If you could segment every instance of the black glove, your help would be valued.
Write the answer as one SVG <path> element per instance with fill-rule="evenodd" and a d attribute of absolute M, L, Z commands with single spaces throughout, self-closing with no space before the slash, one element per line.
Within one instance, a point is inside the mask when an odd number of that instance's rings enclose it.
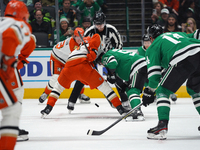
<path fill-rule="evenodd" d="M 155 94 L 155 92 L 154 92 L 147 87 L 147 88 L 144 89 L 143 93 L 143 97 L 142 98 L 143 104 L 145 107 L 150 104 L 153 103 L 156 97 Z"/>
<path fill-rule="evenodd" d="M 107 75 L 107 81 L 111 83 L 112 84 L 114 84 L 116 82 L 116 78 L 115 75 Z"/>

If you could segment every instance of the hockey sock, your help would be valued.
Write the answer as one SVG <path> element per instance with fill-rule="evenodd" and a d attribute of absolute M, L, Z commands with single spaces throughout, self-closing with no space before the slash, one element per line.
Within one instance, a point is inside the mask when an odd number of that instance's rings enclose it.
<path fill-rule="evenodd" d="M 16 142 L 17 137 L 6 136 L 2 136 L 0 140 L 0 150 L 14 150 L 14 149 Z"/>
<path fill-rule="evenodd" d="M 47 104 L 53 107 L 55 104 L 57 100 L 57 98 L 50 96 L 49 96 Z"/>
<path fill-rule="evenodd" d="M 110 100 L 114 107 L 116 107 L 122 104 L 121 103 L 121 102 L 117 96 L 115 97 L 111 100 Z"/>
<path fill-rule="evenodd" d="M 47 85 L 44 92 L 48 95 L 51 93 L 52 89 L 49 89 Z"/>

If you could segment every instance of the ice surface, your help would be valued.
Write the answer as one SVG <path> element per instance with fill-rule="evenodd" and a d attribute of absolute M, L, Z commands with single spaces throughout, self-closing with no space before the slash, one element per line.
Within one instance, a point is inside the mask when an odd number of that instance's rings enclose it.
<path fill-rule="evenodd" d="M 82 104 L 78 101 L 72 114 L 68 114 L 67 105 L 67 99 L 59 99 L 51 112 L 46 119 L 41 119 L 40 111 L 45 108 L 46 104 L 38 104 L 38 99 L 23 99 L 23 110 L 20 122 L 20 128 L 29 131 L 29 141 L 21 142 L 17 142 L 15 150 L 200 150 L 200 135 L 197 129 L 200 124 L 199 116 L 190 98 L 178 98 L 176 104 L 172 101 L 171 110 L 171 115 L 168 129 L 167 140 L 149 140 L 146 138 L 148 129 L 157 125 L 157 115 L 155 103 L 147 107 L 142 107 L 142 110 L 145 116 L 145 121 L 126 122 L 123 120 L 102 135 L 98 136 L 91 136 L 87 135 L 88 129 L 97 130 L 103 130 L 118 119 L 120 117 L 116 109 L 111 108 L 106 99 L 91 99 L 91 104 Z M 98 107 L 94 104 L 96 103 L 100 106 Z"/>

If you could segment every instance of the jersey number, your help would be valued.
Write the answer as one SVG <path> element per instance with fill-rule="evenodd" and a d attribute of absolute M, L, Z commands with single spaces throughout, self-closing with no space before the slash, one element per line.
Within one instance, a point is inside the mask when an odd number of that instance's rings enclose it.
<path fill-rule="evenodd" d="M 175 44 L 177 44 L 181 42 L 182 41 L 175 40 L 177 39 L 181 38 L 183 38 L 183 37 L 179 35 L 176 33 L 171 35 L 173 35 L 174 38 L 170 37 L 170 36 L 165 35 L 164 34 L 163 39 L 166 39 L 171 42 Z M 175 38 L 177 38 L 175 39 L 173 39 Z"/>

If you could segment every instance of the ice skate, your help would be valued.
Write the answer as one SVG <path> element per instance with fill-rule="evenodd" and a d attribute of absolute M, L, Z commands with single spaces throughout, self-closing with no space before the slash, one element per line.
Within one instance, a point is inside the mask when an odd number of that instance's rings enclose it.
<path fill-rule="evenodd" d="M 84 94 L 80 94 L 78 98 L 79 98 L 80 103 L 88 104 L 91 103 L 90 98 Z"/>
<path fill-rule="evenodd" d="M 48 96 L 46 93 L 44 93 L 40 96 L 39 101 L 41 103 L 43 103 L 46 99 Z"/>
<path fill-rule="evenodd" d="M 168 131 L 167 124 L 165 121 L 159 121 L 158 125 L 156 127 L 152 128 L 151 128 L 147 131 L 148 135 L 147 138 L 150 139 L 160 140 L 164 140 L 168 137 L 166 136 L 167 134 L 167 129 Z"/>
<path fill-rule="evenodd" d="M 40 117 L 44 119 L 48 114 L 52 111 L 53 107 L 49 105 L 47 105 L 44 110 L 41 111 L 42 116 Z"/>
<path fill-rule="evenodd" d="M 129 111 L 132 109 L 130 105 L 130 102 L 128 100 L 123 102 L 122 103 L 123 108 L 124 108 Z"/>
<path fill-rule="evenodd" d="M 74 107 L 75 103 L 71 102 L 68 102 L 67 109 L 68 109 L 68 113 L 71 114 L 71 113 L 74 109 Z"/>
<path fill-rule="evenodd" d="M 126 109 L 124 109 L 122 105 L 117 106 L 116 108 L 120 115 L 123 115 L 128 112 Z"/>
<path fill-rule="evenodd" d="M 28 135 L 29 133 L 29 132 L 25 130 L 21 129 L 19 129 L 19 133 L 17 137 L 17 142 L 24 141 L 30 140 L 29 139 Z"/>
<path fill-rule="evenodd" d="M 174 93 L 170 95 L 171 100 L 174 102 L 178 101 L 177 100 L 177 98 L 175 94 Z"/>
<path fill-rule="evenodd" d="M 143 114 L 141 110 L 141 108 L 136 109 L 133 113 L 132 113 L 124 120 L 128 121 L 144 121 L 145 119 Z"/>

